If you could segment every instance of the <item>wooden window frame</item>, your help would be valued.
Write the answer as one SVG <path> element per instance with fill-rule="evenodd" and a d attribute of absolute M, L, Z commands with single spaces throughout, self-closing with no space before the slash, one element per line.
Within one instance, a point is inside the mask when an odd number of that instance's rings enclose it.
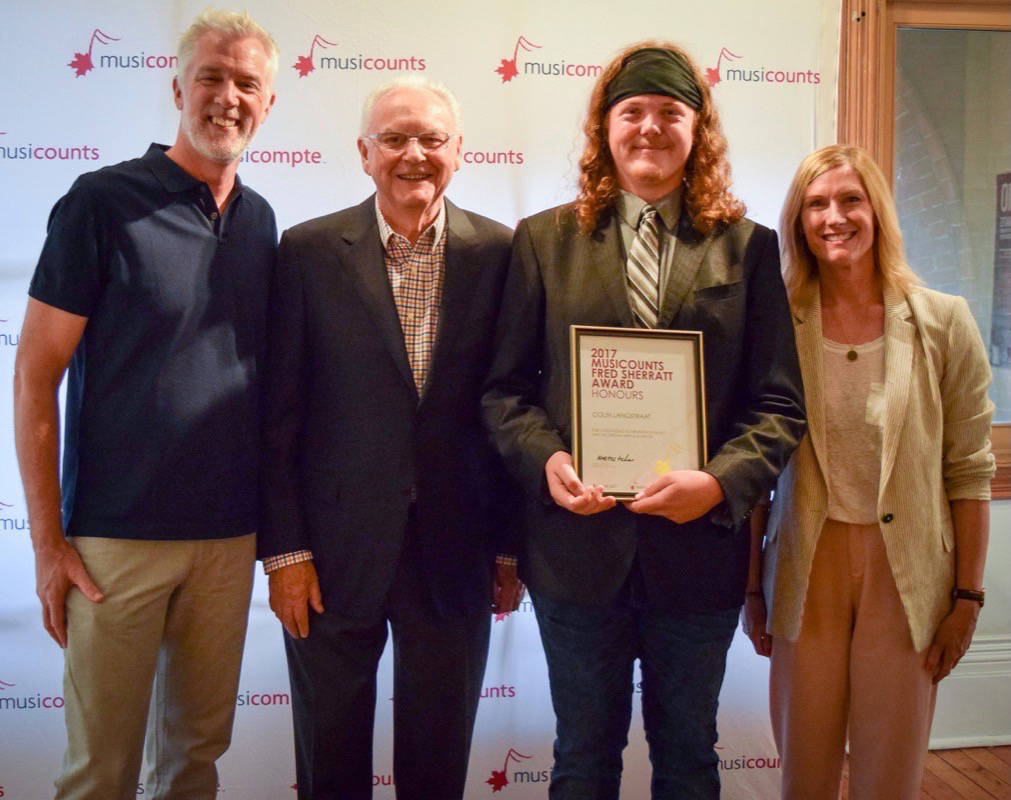
<path fill-rule="evenodd" d="M 952 2 L 948 0 L 842 0 L 837 132 L 837 141 L 862 146 L 871 153 L 890 182 L 894 182 L 894 126 L 895 66 L 897 30 L 901 25 L 928 28 L 991 30 L 1011 30 L 1011 7 L 1006 0 L 971 0 L 967 2 Z M 1011 423 L 995 423 L 992 432 L 992 444 L 997 466 L 997 473 L 992 483 L 992 496 L 996 499 L 1011 499 Z"/>

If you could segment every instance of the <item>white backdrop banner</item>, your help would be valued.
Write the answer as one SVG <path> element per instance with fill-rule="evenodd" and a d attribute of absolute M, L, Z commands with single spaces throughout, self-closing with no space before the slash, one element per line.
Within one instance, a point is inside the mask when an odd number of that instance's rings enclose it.
<path fill-rule="evenodd" d="M 729 140 L 736 190 L 754 219 L 773 227 L 793 170 L 806 153 L 833 140 L 840 2 L 643 0 L 633 6 L 582 0 L 487 2 L 444 0 L 426 5 L 398 0 L 377 4 L 306 0 L 283 4 L 254 0 L 247 7 L 274 35 L 282 52 L 275 108 L 242 161 L 241 178 L 272 202 L 281 228 L 358 202 L 373 191 L 355 149 L 361 103 L 372 87 L 402 72 L 417 72 L 450 85 L 463 106 L 464 163 L 447 193 L 455 202 L 512 226 L 522 217 L 574 197 L 583 118 L 590 88 L 601 68 L 623 45 L 649 37 L 669 38 L 686 47 L 706 70 Z M 0 385 L 9 387 L 30 277 L 43 240 L 48 212 L 78 174 L 143 154 L 150 141 L 173 142 L 179 117 L 170 97 L 177 39 L 203 3 L 39 0 L 17 7 L 6 4 L 0 29 L 0 189 Z M 0 799 L 41 800 L 51 796 L 64 745 L 61 653 L 41 626 L 25 505 L 15 462 L 9 389 L 0 392 L 0 646 Z M 552 760 L 553 721 L 544 660 L 530 604 L 495 623 L 469 773 L 467 798 L 544 798 Z M 220 763 L 220 794 L 238 800 L 282 800 L 295 797 L 290 698 L 280 628 L 269 609 L 262 575 L 255 587 L 232 747 Z M 773 798 L 778 791 L 778 763 L 767 716 L 767 665 L 739 633 L 731 649 L 719 717 L 719 749 L 725 798 Z M 392 799 L 390 668 L 386 655 L 381 666 L 375 752 L 375 797 Z M 626 754 L 622 798 L 647 798 L 650 770 L 638 707 Z"/>

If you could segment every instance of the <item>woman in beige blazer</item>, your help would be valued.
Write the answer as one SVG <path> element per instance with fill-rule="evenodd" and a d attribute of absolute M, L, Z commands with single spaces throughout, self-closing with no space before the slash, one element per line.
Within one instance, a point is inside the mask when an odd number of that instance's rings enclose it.
<path fill-rule="evenodd" d="M 783 763 L 783 798 L 838 798 L 845 747 L 849 742 L 851 800 L 918 798 L 938 682 L 948 674 L 968 648 L 983 601 L 982 581 L 989 522 L 989 483 L 994 470 L 989 438 L 993 406 L 986 394 L 991 375 L 978 329 L 963 299 L 922 288 L 906 262 L 893 202 L 883 175 L 863 149 L 838 145 L 820 149 L 802 161 L 790 189 L 781 218 L 784 273 L 791 303 L 806 396 L 809 431 L 780 478 L 771 508 L 754 514 L 755 545 L 743 623 L 759 654 L 771 655 L 770 700 L 773 730 Z"/>

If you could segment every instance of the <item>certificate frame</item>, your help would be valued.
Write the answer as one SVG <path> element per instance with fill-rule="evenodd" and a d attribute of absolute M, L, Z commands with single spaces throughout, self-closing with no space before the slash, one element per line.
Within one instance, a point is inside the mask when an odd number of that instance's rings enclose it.
<path fill-rule="evenodd" d="M 662 473 L 675 469 L 700 469 L 707 460 L 703 343 L 701 331 L 626 328 L 570 324 L 573 462 L 582 483 L 603 486 L 605 495 L 629 500 Z"/>

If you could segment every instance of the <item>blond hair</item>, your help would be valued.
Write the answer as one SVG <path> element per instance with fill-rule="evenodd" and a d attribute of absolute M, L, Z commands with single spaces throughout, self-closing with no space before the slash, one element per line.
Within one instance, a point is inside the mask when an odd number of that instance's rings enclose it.
<path fill-rule="evenodd" d="M 846 166 L 851 167 L 861 180 L 873 211 L 875 227 L 874 246 L 875 267 L 885 285 L 903 293 L 922 282 L 906 261 L 902 236 L 891 191 L 883 174 L 868 152 L 859 146 L 835 144 L 821 148 L 808 155 L 800 164 L 789 187 L 780 218 L 781 253 L 784 279 L 791 304 L 795 307 L 807 303 L 818 286 L 818 264 L 804 236 L 801 217 L 806 189 L 817 177 L 830 170 Z"/>
<path fill-rule="evenodd" d="M 248 12 L 239 12 L 208 8 L 201 13 L 184 33 L 180 39 L 177 52 L 178 60 L 177 68 L 179 76 L 184 76 L 201 37 L 208 33 L 216 33 L 228 38 L 242 38 L 251 37 L 260 40 L 267 56 L 267 73 L 269 82 L 272 87 L 278 68 L 279 52 L 273 37 L 252 18 Z"/>

